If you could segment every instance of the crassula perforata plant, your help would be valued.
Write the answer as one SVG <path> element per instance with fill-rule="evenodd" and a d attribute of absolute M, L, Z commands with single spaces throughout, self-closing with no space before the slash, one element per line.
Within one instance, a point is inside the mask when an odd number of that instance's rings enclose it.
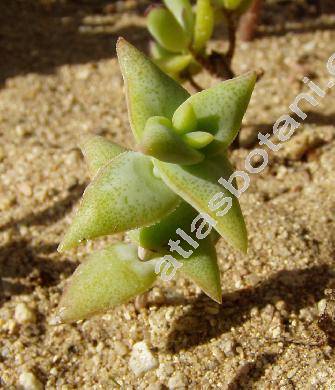
<path fill-rule="evenodd" d="M 246 11 L 252 0 L 197 0 L 194 10 L 189 0 L 163 0 L 165 7 L 152 7 L 148 13 L 147 22 L 149 31 L 155 40 L 151 45 L 151 55 L 157 65 L 172 77 L 176 79 L 189 79 L 198 90 L 199 88 L 191 77 L 203 67 L 211 73 L 223 78 L 233 78 L 234 74 L 231 68 L 231 63 L 235 48 L 237 22 L 242 13 Z M 206 48 L 207 44 L 213 33 L 215 21 L 223 21 L 227 26 L 229 46 L 226 53 L 213 52 L 208 54 Z"/>
<path fill-rule="evenodd" d="M 138 151 L 128 150 L 99 136 L 93 136 L 85 140 L 81 146 L 92 180 L 85 191 L 77 212 L 59 247 L 60 251 L 68 250 L 87 240 L 106 235 L 127 231 L 130 242 L 111 245 L 93 254 L 79 266 L 69 281 L 60 302 L 58 313 L 58 321 L 76 321 L 104 311 L 113 306 L 121 304 L 151 288 L 158 276 L 169 275 L 173 270 L 160 261 L 169 252 L 183 265 L 177 269 L 179 273 L 195 282 L 204 292 L 217 302 L 221 302 L 221 286 L 215 244 L 220 235 L 235 248 L 247 251 L 247 233 L 238 200 L 216 181 L 221 177 L 230 178 L 232 168 L 227 158 L 227 149 L 238 132 L 256 80 L 256 75 L 251 72 L 190 96 L 186 90 L 163 72 L 137 49 L 121 38 L 116 47 L 126 89 L 130 125 L 138 146 Z M 185 257 L 169 250 L 171 240 L 175 242 L 180 238 L 178 231 L 184 231 L 191 236 L 205 225 L 198 213 L 206 213 L 218 223 L 198 241 L 196 249 L 188 250 Z M 217 219 L 217 211 L 209 208 L 208 203 L 212 196 L 218 192 L 232 197 L 232 206 L 226 214 Z M 145 259 L 140 254 L 148 250 L 149 259 Z"/>

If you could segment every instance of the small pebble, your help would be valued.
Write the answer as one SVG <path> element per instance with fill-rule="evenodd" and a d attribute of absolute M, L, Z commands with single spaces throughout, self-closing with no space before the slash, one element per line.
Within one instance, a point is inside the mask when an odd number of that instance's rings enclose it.
<path fill-rule="evenodd" d="M 158 383 L 151 383 L 153 384 L 149 384 L 146 388 L 146 390 L 162 390 L 163 388 L 162 384 Z"/>
<path fill-rule="evenodd" d="M 221 347 L 226 356 L 229 357 L 234 356 L 235 352 L 235 344 L 234 340 L 230 339 L 227 339 L 223 341 L 222 340 Z"/>
<path fill-rule="evenodd" d="M 43 389 L 43 385 L 42 384 L 36 377 L 33 373 L 29 372 L 24 372 L 20 374 L 19 380 L 19 384 L 22 386 L 23 390 L 41 390 Z"/>
<path fill-rule="evenodd" d="M 319 301 L 318 304 L 318 311 L 321 316 L 324 312 L 325 312 L 327 303 L 326 299 L 323 299 Z"/>
<path fill-rule="evenodd" d="M 114 349 L 117 354 L 117 355 L 121 356 L 121 357 L 126 355 L 128 353 L 128 349 L 126 345 L 120 341 L 115 341 L 114 345 Z"/>
<path fill-rule="evenodd" d="M 27 183 L 21 183 L 19 186 L 19 190 L 24 196 L 29 197 L 31 196 L 33 192 L 31 186 Z"/>
<path fill-rule="evenodd" d="M 137 377 L 144 373 L 155 368 L 159 365 L 157 360 L 150 350 L 145 342 L 141 341 L 134 344 L 129 362 L 129 367 Z"/>
<path fill-rule="evenodd" d="M 15 312 L 14 317 L 17 323 L 22 324 L 30 323 L 34 323 L 36 321 L 36 317 L 35 312 L 31 309 L 24 303 L 18 303 L 16 307 L 15 308 Z"/>
<path fill-rule="evenodd" d="M 185 375 L 182 372 L 178 371 L 173 374 L 173 376 L 169 379 L 168 384 L 168 388 L 171 390 L 178 389 L 182 389 L 186 388 L 187 383 L 187 379 Z"/>

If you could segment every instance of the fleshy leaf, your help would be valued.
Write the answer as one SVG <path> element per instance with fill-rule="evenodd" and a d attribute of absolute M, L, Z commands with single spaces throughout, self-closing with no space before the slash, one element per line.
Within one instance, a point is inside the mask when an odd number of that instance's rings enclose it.
<path fill-rule="evenodd" d="M 188 103 L 189 104 L 182 104 L 183 108 L 181 109 L 177 109 L 174 114 L 172 120 L 173 125 L 175 129 L 178 134 L 184 134 L 195 130 L 197 126 L 197 119 L 192 105 Z"/>
<path fill-rule="evenodd" d="M 57 318 L 59 322 L 70 322 L 88 318 L 96 314 L 98 314 L 114 306 L 125 303 L 135 296 L 144 292 L 152 286 L 156 278 L 154 267 L 155 261 L 141 262 L 137 256 L 137 246 L 130 244 L 119 243 L 110 246 L 105 249 L 90 255 L 88 259 L 79 265 L 67 284 L 59 305 Z"/>
<path fill-rule="evenodd" d="M 213 87 L 195 94 L 188 99 L 176 110 L 174 116 L 178 115 L 180 110 L 181 112 L 187 104 L 191 104 L 194 110 L 197 120 L 198 125 L 197 129 L 201 131 L 206 131 L 214 134 L 214 140 L 204 151 L 210 153 L 215 153 L 222 149 L 227 148 L 232 142 L 236 136 L 241 126 L 242 119 L 247 108 L 256 80 L 256 76 L 255 72 L 249 72 L 241 76 L 223 82 L 218 84 Z"/>
<path fill-rule="evenodd" d="M 137 141 L 141 140 L 141 135 L 147 120 L 153 116 L 164 116 L 171 119 L 175 110 L 190 96 L 188 92 L 175 81 L 164 73 L 158 66 L 153 63 L 142 53 L 122 38 L 119 38 L 117 45 L 117 51 L 121 69 L 125 83 L 129 117 L 132 130 Z"/>
<path fill-rule="evenodd" d="M 86 162 L 88 166 L 90 177 L 93 178 L 100 168 L 107 164 L 111 160 L 118 155 L 126 151 L 126 149 L 110 141 L 103 137 L 99 136 L 91 136 L 87 138 L 79 145 L 84 156 Z"/>
<path fill-rule="evenodd" d="M 179 23 L 188 34 L 190 36 L 192 35 L 194 23 L 194 18 L 191 4 L 190 4 L 189 0 L 163 0 L 165 5 L 174 16 Z"/>
<path fill-rule="evenodd" d="M 180 273 L 194 282 L 198 286 L 212 299 L 219 303 L 222 303 L 222 293 L 220 280 L 220 276 L 215 247 L 210 237 L 198 241 L 199 246 L 188 259 L 177 258 L 178 261 L 182 262 L 183 266 L 179 270 Z"/>
<path fill-rule="evenodd" d="M 223 4 L 225 8 L 229 10 L 233 10 L 237 9 L 240 5 L 242 1 L 243 0 L 223 0 Z"/>
<path fill-rule="evenodd" d="M 161 59 L 168 58 L 175 55 L 175 53 L 173 53 L 165 49 L 155 41 L 151 41 L 149 46 L 150 50 L 151 57 L 156 60 Z"/>
<path fill-rule="evenodd" d="M 90 185 L 86 188 L 77 213 L 59 248 L 60 252 L 78 245 L 81 241 L 140 227 L 150 225 L 157 222 L 176 208 L 180 201 L 178 197 L 162 181 L 153 175 L 153 166 L 150 158 L 136 152 L 125 152 L 116 157 L 99 171 Z"/>
<path fill-rule="evenodd" d="M 188 44 L 188 38 L 186 33 L 170 11 L 164 8 L 154 8 L 149 12 L 147 21 L 148 29 L 151 34 L 159 44 L 167 50 L 172 52 L 179 53 L 183 52 L 187 48 Z"/>
<path fill-rule="evenodd" d="M 210 38 L 213 32 L 214 24 L 214 11 L 210 0 L 198 0 L 196 6 L 196 15 L 194 31 L 193 46 L 193 50 L 196 52 L 201 52 L 205 47 L 207 42 Z"/>
<path fill-rule="evenodd" d="M 217 182 L 222 177 L 228 180 L 233 170 L 226 156 L 222 154 L 213 156 L 196 165 L 188 166 L 180 166 L 155 160 L 154 163 L 165 183 L 177 194 L 197 210 L 207 214 L 216 221 L 215 228 L 226 241 L 236 248 L 246 252 L 247 248 L 247 234 L 244 219 L 239 204 L 238 199 L 234 196 L 226 189 Z M 232 205 L 228 212 L 221 216 L 217 216 L 217 213 L 222 211 L 221 209 L 212 211 L 209 207 L 209 203 L 213 196 L 222 193 L 222 197 L 232 198 Z M 222 209 L 226 208 L 222 206 Z"/>
<path fill-rule="evenodd" d="M 161 249 L 168 249 L 168 242 L 171 238 L 173 241 L 177 237 L 176 230 L 179 228 L 185 231 L 190 231 L 190 227 L 193 220 L 196 216 L 198 214 L 196 210 L 191 207 L 188 203 L 182 201 L 178 207 L 171 213 L 165 217 L 158 223 L 148 227 L 143 227 L 129 233 L 130 238 L 143 248 L 149 249 L 157 251 Z"/>
<path fill-rule="evenodd" d="M 195 149 L 202 149 L 213 141 L 214 137 L 212 134 L 206 132 L 196 131 L 197 132 L 192 132 L 188 133 L 183 136 L 183 140 L 191 147 Z"/>
<path fill-rule="evenodd" d="M 175 75 L 177 75 L 185 69 L 186 69 L 192 60 L 192 56 L 189 54 L 184 54 L 180 55 L 174 55 L 156 60 L 156 64 L 165 72 L 175 78 L 174 74 Z"/>
<path fill-rule="evenodd" d="M 146 154 L 157 158 L 163 161 L 179 164 L 194 164 L 203 160 L 204 156 L 199 152 L 188 146 L 173 130 L 171 121 L 169 119 L 162 117 L 151 117 L 147 121 L 140 145 L 141 151 Z"/>

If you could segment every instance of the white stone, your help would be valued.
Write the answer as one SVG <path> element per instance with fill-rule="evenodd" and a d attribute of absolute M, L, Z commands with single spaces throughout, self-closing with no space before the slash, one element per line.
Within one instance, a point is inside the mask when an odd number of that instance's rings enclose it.
<path fill-rule="evenodd" d="M 19 324 L 32 323 L 36 321 L 36 316 L 33 310 L 28 307 L 25 303 L 18 303 L 15 308 L 15 312 L 14 315 L 15 321 L 19 323 Z"/>
<path fill-rule="evenodd" d="M 318 304 L 318 310 L 320 315 L 324 314 L 324 313 L 326 309 L 327 303 L 326 299 L 323 299 L 319 301 Z"/>
<path fill-rule="evenodd" d="M 281 333 L 281 328 L 282 327 L 279 326 L 275 327 L 272 331 L 272 337 L 276 339 L 276 338 L 280 337 Z"/>
<path fill-rule="evenodd" d="M 43 386 L 42 384 L 36 377 L 33 373 L 29 372 L 23 372 L 22 374 L 21 372 L 19 379 L 19 383 L 23 388 L 23 390 L 43 390 Z"/>
<path fill-rule="evenodd" d="M 138 376 L 148 371 L 157 367 L 158 365 L 158 361 L 152 353 L 145 342 L 141 341 L 134 344 L 131 354 L 129 362 L 129 366 L 136 376 Z"/>

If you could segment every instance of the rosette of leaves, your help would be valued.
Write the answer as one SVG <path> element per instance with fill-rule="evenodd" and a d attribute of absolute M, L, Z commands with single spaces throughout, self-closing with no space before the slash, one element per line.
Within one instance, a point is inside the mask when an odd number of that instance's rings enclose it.
<path fill-rule="evenodd" d="M 218 237 L 222 236 L 235 248 L 246 251 L 247 245 L 247 235 L 244 220 L 237 200 L 217 182 L 220 177 L 229 178 L 232 168 L 227 158 L 227 149 L 238 132 L 257 77 L 252 72 L 222 83 L 192 96 L 176 82 L 168 76 L 132 45 L 120 38 L 117 45 L 117 53 L 125 83 L 130 124 L 139 150 L 132 151 L 98 136 L 85 139 L 81 146 L 92 181 L 86 189 L 73 220 L 59 247 L 60 252 L 70 249 L 84 242 L 98 237 L 127 231 L 131 243 L 118 243 L 92 254 L 79 266 L 70 279 L 62 296 L 58 312 L 58 321 L 76 321 L 104 311 L 150 289 L 163 270 L 156 266 L 169 251 L 169 240 L 176 240 L 178 227 L 191 236 L 200 228 L 202 236 L 197 242 L 197 248 L 188 249 L 187 258 L 171 253 L 182 265 L 177 272 L 193 281 L 215 301 L 221 302 L 221 286 L 215 246 Z M 228 213 L 217 219 L 216 211 L 209 208 L 208 203 L 212 196 L 218 192 L 232 197 L 232 206 Z M 215 230 L 208 227 L 200 217 L 204 212 L 216 221 Z M 140 258 L 138 249 L 150 251 L 150 259 L 146 261 Z"/>
<path fill-rule="evenodd" d="M 192 75 L 198 72 L 203 67 L 212 73 L 224 78 L 230 78 L 234 76 L 231 67 L 231 60 L 234 52 L 235 44 L 236 20 L 250 5 L 251 0 L 197 0 L 194 10 L 189 0 L 163 0 L 164 6 L 156 6 L 150 9 L 147 19 L 148 30 L 156 41 L 151 42 L 151 55 L 155 62 L 161 69 L 172 77 L 178 80 L 185 78 L 193 82 Z M 210 56 L 206 52 L 206 46 L 213 32 L 215 22 L 223 19 L 227 25 L 229 40 L 229 47 L 227 53 L 214 53 Z"/>

